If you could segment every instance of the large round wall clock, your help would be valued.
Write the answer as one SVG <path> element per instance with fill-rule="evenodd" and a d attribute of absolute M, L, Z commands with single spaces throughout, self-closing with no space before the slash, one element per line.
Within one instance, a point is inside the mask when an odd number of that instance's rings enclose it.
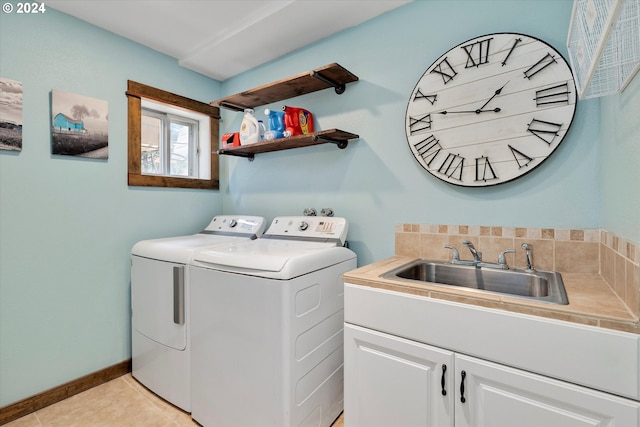
<path fill-rule="evenodd" d="M 412 153 L 421 166 L 437 178 L 455 185 L 471 187 L 486 187 L 514 180 L 537 167 L 554 152 L 564 138 L 573 120 L 577 102 L 576 87 L 571 69 L 561 54 L 548 44 L 534 37 L 511 33 L 496 33 L 477 37 L 454 47 L 438 58 L 425 72 L 418 82 L 409 99 L 406 114 L 406 135 Z"/>

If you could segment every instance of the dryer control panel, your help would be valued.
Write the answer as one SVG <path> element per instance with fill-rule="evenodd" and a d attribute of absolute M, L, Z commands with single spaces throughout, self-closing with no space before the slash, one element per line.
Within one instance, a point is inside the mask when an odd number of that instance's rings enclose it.
<path fill-rule="evenodd" d="M 348 227 L 346 219 L 338 217 L 291 216 L 285 217 L 277 217 L 272 221 L 271 225 L 264 235 L 271 236 L 292 236 L 317 240 L 319 239 L 339 241 L 341 247 L 346 240 Z"/>
<path fill-rule="evenodd" d="M 221 215 L 213 218 L 209 225 L 205 228 L 204 232 L 221 232 L 227 234 L 250 234 L 258 237 L 262 235 L 266 226 L 264 218 L 256 216 Z"/>

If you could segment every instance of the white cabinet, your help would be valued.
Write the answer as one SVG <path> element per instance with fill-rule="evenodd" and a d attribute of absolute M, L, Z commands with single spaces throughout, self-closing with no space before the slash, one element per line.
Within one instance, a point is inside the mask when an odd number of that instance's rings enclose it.
<path fill-rule="evenodd" d="M 640 426 L 640 402 L 490 361 L 434 345 L 370 329 L 363 322 L 358 325 L 345 323 L 345 427 L 403 426 L 498 427 L 525 427 Z M 346 318 L 363 318 L 348 308 L 364 303 L 362 299 L 351 300 L 348 295 L 345 300 Z M 421 323 L 418 327 L 446 329 L 446 324 L 439 323 Z M 385 313 L 402 317 L 402 312 L 394 312 L 392 303 Z M 481 332 L 483 325 L 475 324 L 473 329 Z M 398 331 L 398 335 L 412 336 Z"/>
<path fill-rule="evenodd" d="M 588 427 L 638 426 L 640 421 L 639 413 L 640 403 L 564 382 L 463 355 L 455 354 L 456 384 L 464 388 L 464 404 L 461 400 L 461 394 L 456 395 L 455 412 L 455 427 L 489 426 L 494 427 Z"/>
<path fill-rule="evenodd" d="M 454 419 L 452 415 L 454 400 L 452 391 L 454 352 L 448 351 L 363 328 L 347 324 L 344 329 L 345 339 L 345 426 L 377 427 L 406 426 L 453 427 Z"/>
<path fill-rule="evenodd" d="M 455 302 L 347 283 L 345 285 L 345 322 L 459 353 L 470 355 L 489 361 L 623 397 L 640 403 L 640 335 L 603 328 Z"/>

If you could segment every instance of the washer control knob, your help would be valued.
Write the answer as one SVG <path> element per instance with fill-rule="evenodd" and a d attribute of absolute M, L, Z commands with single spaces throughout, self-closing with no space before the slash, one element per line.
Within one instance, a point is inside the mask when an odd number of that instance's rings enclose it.
<path fill-rule="evenodd" d="M 308 229 L 309 224 L 305 221 L 301 221 L 298 226 L 298 230 L 300 231 L 304 231 Z"/>
<path fill-rule="evenodd" d="M 234 228 L 237 224 L 237 221 L 235 219 L 231 219 L 229 225 L 230 228 Z"/>

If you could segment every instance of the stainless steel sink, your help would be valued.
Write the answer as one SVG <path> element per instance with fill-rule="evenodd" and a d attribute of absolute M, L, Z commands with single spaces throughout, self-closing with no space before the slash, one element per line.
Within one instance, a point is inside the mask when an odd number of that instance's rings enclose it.
<path fill-rule="evenodd" d="M 392 270 L 382 275 L 383 278 L 399 280 L 426 282 L 437 285 L 455 286 L 474 289 L 483 292 L 507 295 L 513 297 L 557 304 L 568 304 L 568 300 L 561 275 L 557 272 L 538 270 L 531 272 L 513 268 L 506 270 L 452 264 L 447 262 L 420 259 Z"/>

